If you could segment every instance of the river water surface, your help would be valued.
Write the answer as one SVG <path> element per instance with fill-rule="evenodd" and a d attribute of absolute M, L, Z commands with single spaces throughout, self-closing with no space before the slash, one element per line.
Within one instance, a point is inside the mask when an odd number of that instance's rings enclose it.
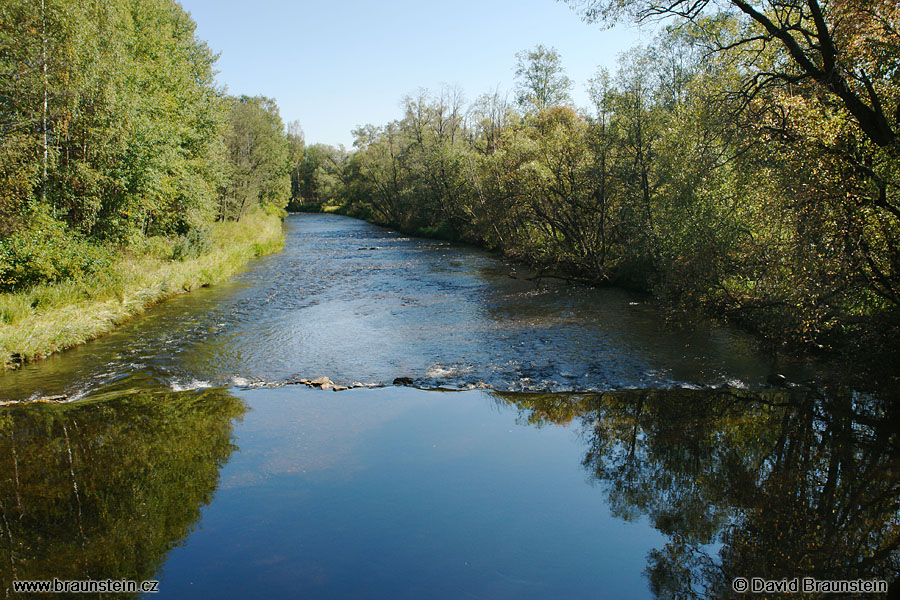
<path fill-rule="evenodd" d="M 814 376 L 809 365 L 776 363 L 755 349 L 750 336 L 709 323 L 667 324 L 665 316 L 648 298 L 613 289 L 593 289 L 552 279 L 530 280 L 531 272 L 480 250 L 439 241 L 415 239 L 347 217 L 309 214 L 289 217 L 285 251 L 260 260 L 228 284 L 174 298 L 102 339 L 57 355 L 0 378 L 0 398 L 14 399 L 38 395 L 68 394 L 75 397 L 124 378 L 157 382 L 175 389 L 212 385 L 277 384 L 303 377 L 327 376 L 336 382 L 389 384 L 397 377 L 412 377 L 420 387 L 489 387 L 510 391 L 576 391 L 634 388 L 733 386 L 759 388 L 773 372 L 783 372 L 796 382 Z"/>
<path fill-rule="evenodd" d="M 893 398 L 819 384 L 822 368 L 808 361 L 773 360 L 742 333 L 708 322 L 674 323 L 645 296 L 533 278 L 528 270 L 471 247 L 411 238 L 351 218 L 300 214 L 287 219 L 285 251 L 255 262 L 228 284 L 172 299 L 103 338 L 0 377 L 0 398 L 13 400 L 60 394 L 78 402 L 9 405 L 0 411 L 0 580 L 10 595 L 12 582 L 29 579 L 159 579 L 162 597 L 273 598 L 726 598 L 735 577 L 897 578 L 900 540 L 900 404 Z M 367 386 L 338 393 L 298 386 L 297 379 L 318 377 Z M 784 374 L 792 385 L 774 390 L 766 382 L 773 373 Z M 391 386 L 396 377 L 412 378 L 415 387 Z"/>

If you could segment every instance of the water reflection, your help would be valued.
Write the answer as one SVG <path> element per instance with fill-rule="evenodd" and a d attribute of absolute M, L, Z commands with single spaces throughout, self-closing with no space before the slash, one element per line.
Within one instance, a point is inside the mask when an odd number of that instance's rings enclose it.
<path fill-rule="evenodd" d="M 741 390 L 635 390 L 586 395 L 483 393 L 439 394 L 398 387 L 332 394 L 315 390 L 285 388 L 239 392 L 255 399 L 253 417 L 233 432 L 247 408 L 228 391 L 111 393 L 78 404 L 13 406 L 0 409 L 0 580 L 5 588 L 14 579 L 153 578 L 164 571 L 170 594 L 207 586 L 219 597 L 240 597 L 264 581 L 285 591 L 367 597 L 377 583 L 386 594 L 434 586 L 435 597 L 462 597 L 461 590 L 516 589 L 518 596 L 546 597 L 561 590 L 589 598 L 577 575 L 618 586 L 617 597 L 644 597 L 635 580 L 640 570 L 656 598 L 728 598 L 734 577 L 849 579 L 896 579 L 900 563 L 900 402 L 831 388 L 820 394 L 780 391 L 757 393 Z M 598 489 L 587 488 L 576 466 L 579 458 Z M 243 451 L 220 473 L 235 451 L 233 436 L 240 434 Z M 567 431 L 552 426 L 568 424 L 582 436 L 575 447 Z M 198 522 L 203 509 L 205 527 L 178 550 Z M 517 588 L 533 579 L 541 584 L 529 592 Z M 509 428 L 512 417 L 531 427 Z M 491 396 L 506 410 L 491 411 Z M 616 518 L 608 525 L 606 507 Z"/>
<path fill-rule="evenodd" d="M 656 598 L 733 598 L 730 583 L 736 577 L 844 579 L 897 579 L 900 566 L 900 402 L 834 389 L 821 394 L 778 392 L 662 390 L 625 391 L 585 396 L 495 394 L 499 401 L 517 406 L 522 420 L 532 424 L 580 422 L 587 447 L 582 464 L 605 487 L 611 511 L 626 521 L 644 516 L 669 539 L 665 546 L 650 551 L 645 573 Z"/>
<path fill-rule="evenodd" d="M 13 406 L 0 409 L 0 581 L 8 598 L 12 580 L 49 579 L 152 579 L 171 548 L 184 540 L 200 517 L 201 508 L 210 502 L 219 482 L 219 471 L 236 448 L 232 443 L 232 423 L 246 411 L 243 403 L 225 390 L 207 390 L 203 392 L 172 393 L 144 391 L 72 404 Z"/>

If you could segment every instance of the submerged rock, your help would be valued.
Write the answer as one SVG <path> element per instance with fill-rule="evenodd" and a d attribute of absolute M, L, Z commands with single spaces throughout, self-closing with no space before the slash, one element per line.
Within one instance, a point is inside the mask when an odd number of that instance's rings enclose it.
<path fill-rule="evenodd" d="M 775 373 L 771 374 L 767 377 L 767 383 L 772 386 L 786 388 L 788 387 L 788 382 L 787 378 L 783 374 Z"/>
<path fill-rule="evenodd" d="M 63 395 L 58 395 L 44 396 L 34 401 L 36 402 L 48 402 L 53 403 L 66 402 L 68 399 L 68 395 L 62 394 Z"/>
<path fill-rule="evenodd" d="M 69 396 L 64 394 L 62 395 L 41 396 L 37 398 L 18 400 L 8 400 L 0 401 L 0 406 L 34 403 L 65 403 L 69 401 Z"/>
<path fill-rule="evenodd" d="M 328 377 L 323 376 L 314 379 L 302 378 L 296 379 L 288 383 L 295 384 L 302 384 L 312 388 L 318 388 L 324 390 L 339 391 L 343 391 L 355 386 L 347 386 L 337 384 Z M 361 386 L 365 384 L 358 384 Z"/>
<path fill-rule="evenodd" d="M 414 382 L 412 378 L 408 377 L 398 377 L 393 380 L 393 385 L 398 386 L 412 386 Z"/>

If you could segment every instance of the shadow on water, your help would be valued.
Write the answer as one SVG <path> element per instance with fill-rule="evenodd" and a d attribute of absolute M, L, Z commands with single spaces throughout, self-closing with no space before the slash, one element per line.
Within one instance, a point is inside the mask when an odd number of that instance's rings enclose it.
<path fill-rule="evenodd" d="M 36 404 L 0 408 L 0 577 L 6 597 L 21 597 L 8 588 L 13 580 L 58 579 L 64 580 L 111 579 L 149 580 L 158 571 L 170 550 L 188 537 L 204 508 L 212 499 L 219 481 L 219 471 L 237 448 L 232 444 L 232 422 L 242 417 L 246 406 L 226 390 L 181 393 L 144 391 L 123 395 L 108 396 L 73 404 Z"/>
<path fill-rule="evenodd" d="M 875 579 L 894 582 L 890 592 L 897 594 L 900 563 L 900 403 L 842 389 L 819 393 L 669 390 L 622 391 L 592 395 L 528 394 L 493 393 L 498 402 L 518 408 L 520 422 L 537 425 L 579 423 L 586 447 L 582 465 L 605 491 L 611 512 L 627 521 L 645 516 L 668 540 L 664 547 L 649 551 L 645 575 L 656 598 L 732 598 L 731 581 L 737 577 L 760 577 L 771 580 L 811 577 L 821 580 Z"/>

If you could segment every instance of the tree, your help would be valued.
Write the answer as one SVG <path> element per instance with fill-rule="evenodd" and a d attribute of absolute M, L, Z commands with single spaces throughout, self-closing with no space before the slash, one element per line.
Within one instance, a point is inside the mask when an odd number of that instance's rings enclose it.
<path fill-rule="evenodd" d="M 242 96 L 233 100 L 230 113 L 230 124 L 225 136 L 230 166 L 228 182 L 222 191 L 218 218 L 239 220 L 246 210 L 267 205 L 284 208 L 290 197 L 290 178 L 291 164 L 290 147 L 279 112 L 274 100 L 260 96 L 254 97 Z"/>
<path fill-rule="evenodd" d="M 304 133 L 299 122 L 295 120 L 288 123 L 287 130 L 287 138 L 289 146 L 289 150 L 291 166 L 291 203 L 302 204 L 302 199 L 300 187 L 301 185 L 301 169 L 303 162 L 305 152 L 305 144 Z"/>
<path fill-rule="evenodd" d="M 182 233 L 208 219 L 212 212 L 221 165 L 220 130 L 223 117 L 212 71 L 216 56 L 194 35 L 195 23 L 173 0 L 125 0 L 64 2 L 11 0 L 0 7 L 0 115 L 3 175 L 0 179 L 0 232 L 21 225 L 40 206 L 75 231 L 104 241 L 127 242 L 143 235 Z"/>
<path fill-rule="evenodd" d="M 554 47 L 548 48 L 542 45 L 537 45 L 534 49 L 522 51 L 516 54 L 517 60 L 517 65 L 515 70 L 517 98 L 519 105 L 527 111 L 539 111 L 552 106 L 565 104 L 570 101 L 569 92 L 572 86 L 572 82 L 565 74 L 561 62 L 561 57 Z"/>
<path fill-rule="evenodd" d="M 891 0 L 844 0 L 823 4 L 816 0 L 589 0 L 564 0 L 580 9 L 586 20 L 611 23 L 626 14 L 641 20 L 657 17 L 673 16 L 697 22 L 712 12 L 728 13 L 739 17 L 739 25 L 729 36 L 709 38 L 710 47 L 717 50 L 742 51 L 748 66 L 745 93 L 750 98 L 767 86 L 813 81 L 823 90 L 837 98 L 843 107 L 856 121 L 859 128 L 878 147 L 896 146 L 900 127 L 900 71 L 897 67 L 900 56 L 900 7 Z M 753 62 L 751 56 L 763 57 L 772 45 L 780 50 L 781 60 L 769 64 Z"/>
<path fill-rule="evenodd" d="M 0 5 L 0 287 L 7 289 L 71 278 L 90 262 L 81 259 L 104 247 L 130 245 L 135 249 L 146 236 L 179 236 L 204 227 L 214 215 L 224 164 L 221 135 L 225 114 L 212 69 L 217 57 L 195 35 L 195 22 L 174 0 L 41 0 L 8 0 Z"/>
<path fill-rule="evenodd" d="M 288 206 L 288 210 L 303 210 L 303 206 L 310 204 L 319 205 L 337 199 L 341 182 L 342 172 L 347 155 L 343 146 L 336 147 L 324 144 L 312 144 L 303 148 L 292 171 L 292 198 Z"/>
<path fill-rule="evenodd" d="M 492 154 L 498 149 L 503 132 L 508 128 L 513 119 L 514 113 L 508 102 L 508 96 L 495 89 L 492 93 L 480 95 L 470 111 L 474 129 L 473 142 L 477 151 L 483 154 Z"/>
<path fill-rule="evenodd" d="M 507 153 L 517 155 L 520 166 L 510 178 L 510 183 L 520 194 L 527 209 L 528 233 L 523 239 L 523 245 L 532 256 L 544 256 L 545 260 L 570 271 L 590 272 L 593 278 L 606 279 L 606 199 L 603 194 L 604 180 L 598 155 L 593 152 L 593 140 L 596 132 L 585 118 L 569 107 L 555 106 L 535 115 L 531 126 L 524 129 L 508 148 Z"/>
<path fill-rule="evenodd" d="M 652 45 L 623 55 L 616 75 L 599 74 L 591 88 L 594 116 L 553 103 L 546 90 L 565 88 L 556 52 L 541 47 L 519 55 L 519 98 L 528 113 L 511 111 L 499 93 L 481 97 L 463 120 L 452 95 L 438 98 L 423 95 L 405 100 L 405 117 L 382 128 L 358 129 L 357 150 L 346 165 L 341 191 L 351 212 L 418 233 L 448 235 L 494 248 L 543 268 L 592 281 L 606 280 L 654 292 L 677 306 L 696 306 L 735 320 L 777 341 L 841 348 L 852 337 L 889 348 L 900 304 L 900 172 L 890 151 L 865 138 L 838 98 L 809 77 L 790 84 L 776 78 L 752 85 L 758 73 L 776 73 L 790 59 L 775 43 L 749 42 L 719 53 L 707 49 L 746 34 L 754 26 L 725 13 L 715 18 L 699 18 L 691 26 L 666 28 Z"/>

